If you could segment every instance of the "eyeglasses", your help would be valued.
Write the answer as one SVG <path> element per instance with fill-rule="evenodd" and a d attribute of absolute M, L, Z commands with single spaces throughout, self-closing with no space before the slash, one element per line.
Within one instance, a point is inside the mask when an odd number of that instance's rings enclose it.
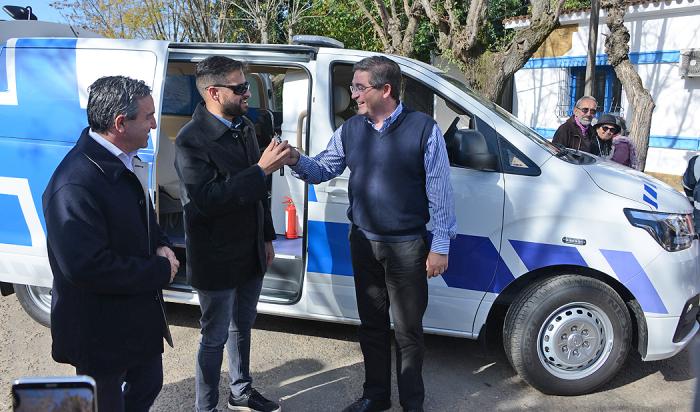
<path fill-rule="evenodd" d="M 615 127 L 605 126 L 601 126 L 601 129 L 605 132 L 615 132 L 616 130 L 616 128 Z"/>
<path fill-rule="evenodd" d="M 249 90 L 250 86 L 249 82 L 247 80 L 246 82 L 236 85 L 231 85 L 215 84 L 208 87 L 221 87 L 226 88 L 232 91 L 234 94 L 239 95 L 244 95 Z"/>
<path fill-rule="evenodd" d="M 596 108 L 586 108 L 576 107 L 585 114 L 589 114 L 595 115 L 597 111 Z"/>
<path fill-rule="evenodd" d="M 369 85 L 371 86 L 357 85 L 350 85 L 349 88 L 351 94 L 356 93 L 362 93 L 370 89 L 378 88 L 377 86 Z"/>

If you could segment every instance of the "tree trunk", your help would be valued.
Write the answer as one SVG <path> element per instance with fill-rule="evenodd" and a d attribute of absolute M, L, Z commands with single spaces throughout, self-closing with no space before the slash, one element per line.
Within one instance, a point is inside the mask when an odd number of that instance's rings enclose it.
<path fill-rule="evenodd" d="M 605 46 L 609 62 L 613 67 L 617 76 L 621 83 L 630 105 L 632 116 L 625 121 L 629 128 L 629 136 L 637 150 L 639 163 L 638 170 L 644 170 L 648 150 L 651 121 L 655 104 L 651 95 L 644 87 L 640 78 L 634 67 L 629 60 L 629 45 L 630 35 L 624 24 L 624 16 L 627 5 L 624 0 L 603 0 L 603 6 L 607 11 L 607 25 L 610 32 L 605 42 Z"/>
<path fill-rule="evenodd" d="M 437 42 L 441 53 L 459 65 L 471 87 L 489 100 L 497 101 L 502 93 L 507 79 L 522 67 L 559 24 L 559 17 L 564 0 L 532 0 L 531 5 L 531 22 L 527 28 L 519 29 L 506 49 L 500 52 L 482 51 L 473 33 L 478 33 L 482 26 L 486 5 L 486 1 L 473 1 L 470 5 L 469 16 L 465 25 L 460 25 L 455 17 L 455 12 L 447 9 L 447 17 L 441 18 L 437 10 L 429 8 L 430 0 L 422 0 L 424 9 L 433 24 L 441 23 L 440 28 L 441 40 Z"/>
<path fill-rule="evenodd" d="M 371 0 L 374 6 L 378 17 L 375 16 L 366 5 L 364 0 L 356 0 L 354 1 L 370 23 L 382 43 L 384 53 L 411 56 L 413 49 L 413 45 L 422 8 L 419 0 L 402 0 L 402 8 L 397 7 L 395 0 L 389 1 L 389 9 L 383 0 Z"/>
<path fill-rule="evenodd" d="M 584 94 L 588 96 L 593 96 L 594 92 L 596 65 L 597 44 L 598 36 L 600 1 L 598 0 L 591 0 L 591 8 L 589 26 L 589 33 L 586 70 L 585 79 Z"/>

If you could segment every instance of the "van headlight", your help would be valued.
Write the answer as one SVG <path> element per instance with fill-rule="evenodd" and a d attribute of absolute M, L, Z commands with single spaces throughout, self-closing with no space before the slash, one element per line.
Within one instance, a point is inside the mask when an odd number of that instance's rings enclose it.
<path fill-rule="evenodd" d="M 690 214 L 678 214 L 646 211 L 630 209 L 624 209 L 625 214 L 632 225 L 644 229 L 666 250 L 671 252 L 684 250 L 690 247 L 695 237 L 694 225 Z"/>

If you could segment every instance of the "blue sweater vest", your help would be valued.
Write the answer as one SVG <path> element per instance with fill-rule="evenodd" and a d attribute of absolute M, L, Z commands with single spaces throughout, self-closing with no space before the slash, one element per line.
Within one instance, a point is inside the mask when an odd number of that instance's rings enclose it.
<path fill-rule="evenodd" d="M 426 180 L 424 162 L 424 154 L 428 139 L 435 124 L 434 120 L 423 113 L 405 109 L 387 129 L 380 133 L 369 124 L 366 117 L 358 115 L 351 118 L 343 124 L 341 134 L 346 163 L 351 172 L 349 180 L 349 201 L 348 216 L 350 220 L 368 239 L 386 241 L 402 241 L 424 236 L 426 232 L 425 226 L 430 219 L 428 201 L 426 193 Z"/>

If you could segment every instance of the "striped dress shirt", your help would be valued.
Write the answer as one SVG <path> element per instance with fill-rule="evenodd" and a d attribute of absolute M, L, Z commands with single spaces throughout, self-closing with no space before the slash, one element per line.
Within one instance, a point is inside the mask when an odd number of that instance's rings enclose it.
<path fill-rule="evenodd" d="M 450 242 L 456 235 L 456 223 L 452 187 L 450 181 L 450 168 L 444 139 L 437 123 L 428 138 L 424 155 L 424 163 L 426 178 L 426 191 L 433 223 L 431 251 L 440 254 L 448 254 Z M 295 176 L 307 182 L 315 184 L 327 181 L 341 174 L 346 169 L 345 155 L 341 139 L 342 125 L 334 133 L 326 149 L 314 157 L 300 156 L 298 163 L 291 168 Z M 371 121 L 366 119 L 379 133 L 383 132 L 396 120 L 403 109 L 403 104 L 399 103 L 396 109 L 383 123 L 381 128 L 377 129 Z"/>

